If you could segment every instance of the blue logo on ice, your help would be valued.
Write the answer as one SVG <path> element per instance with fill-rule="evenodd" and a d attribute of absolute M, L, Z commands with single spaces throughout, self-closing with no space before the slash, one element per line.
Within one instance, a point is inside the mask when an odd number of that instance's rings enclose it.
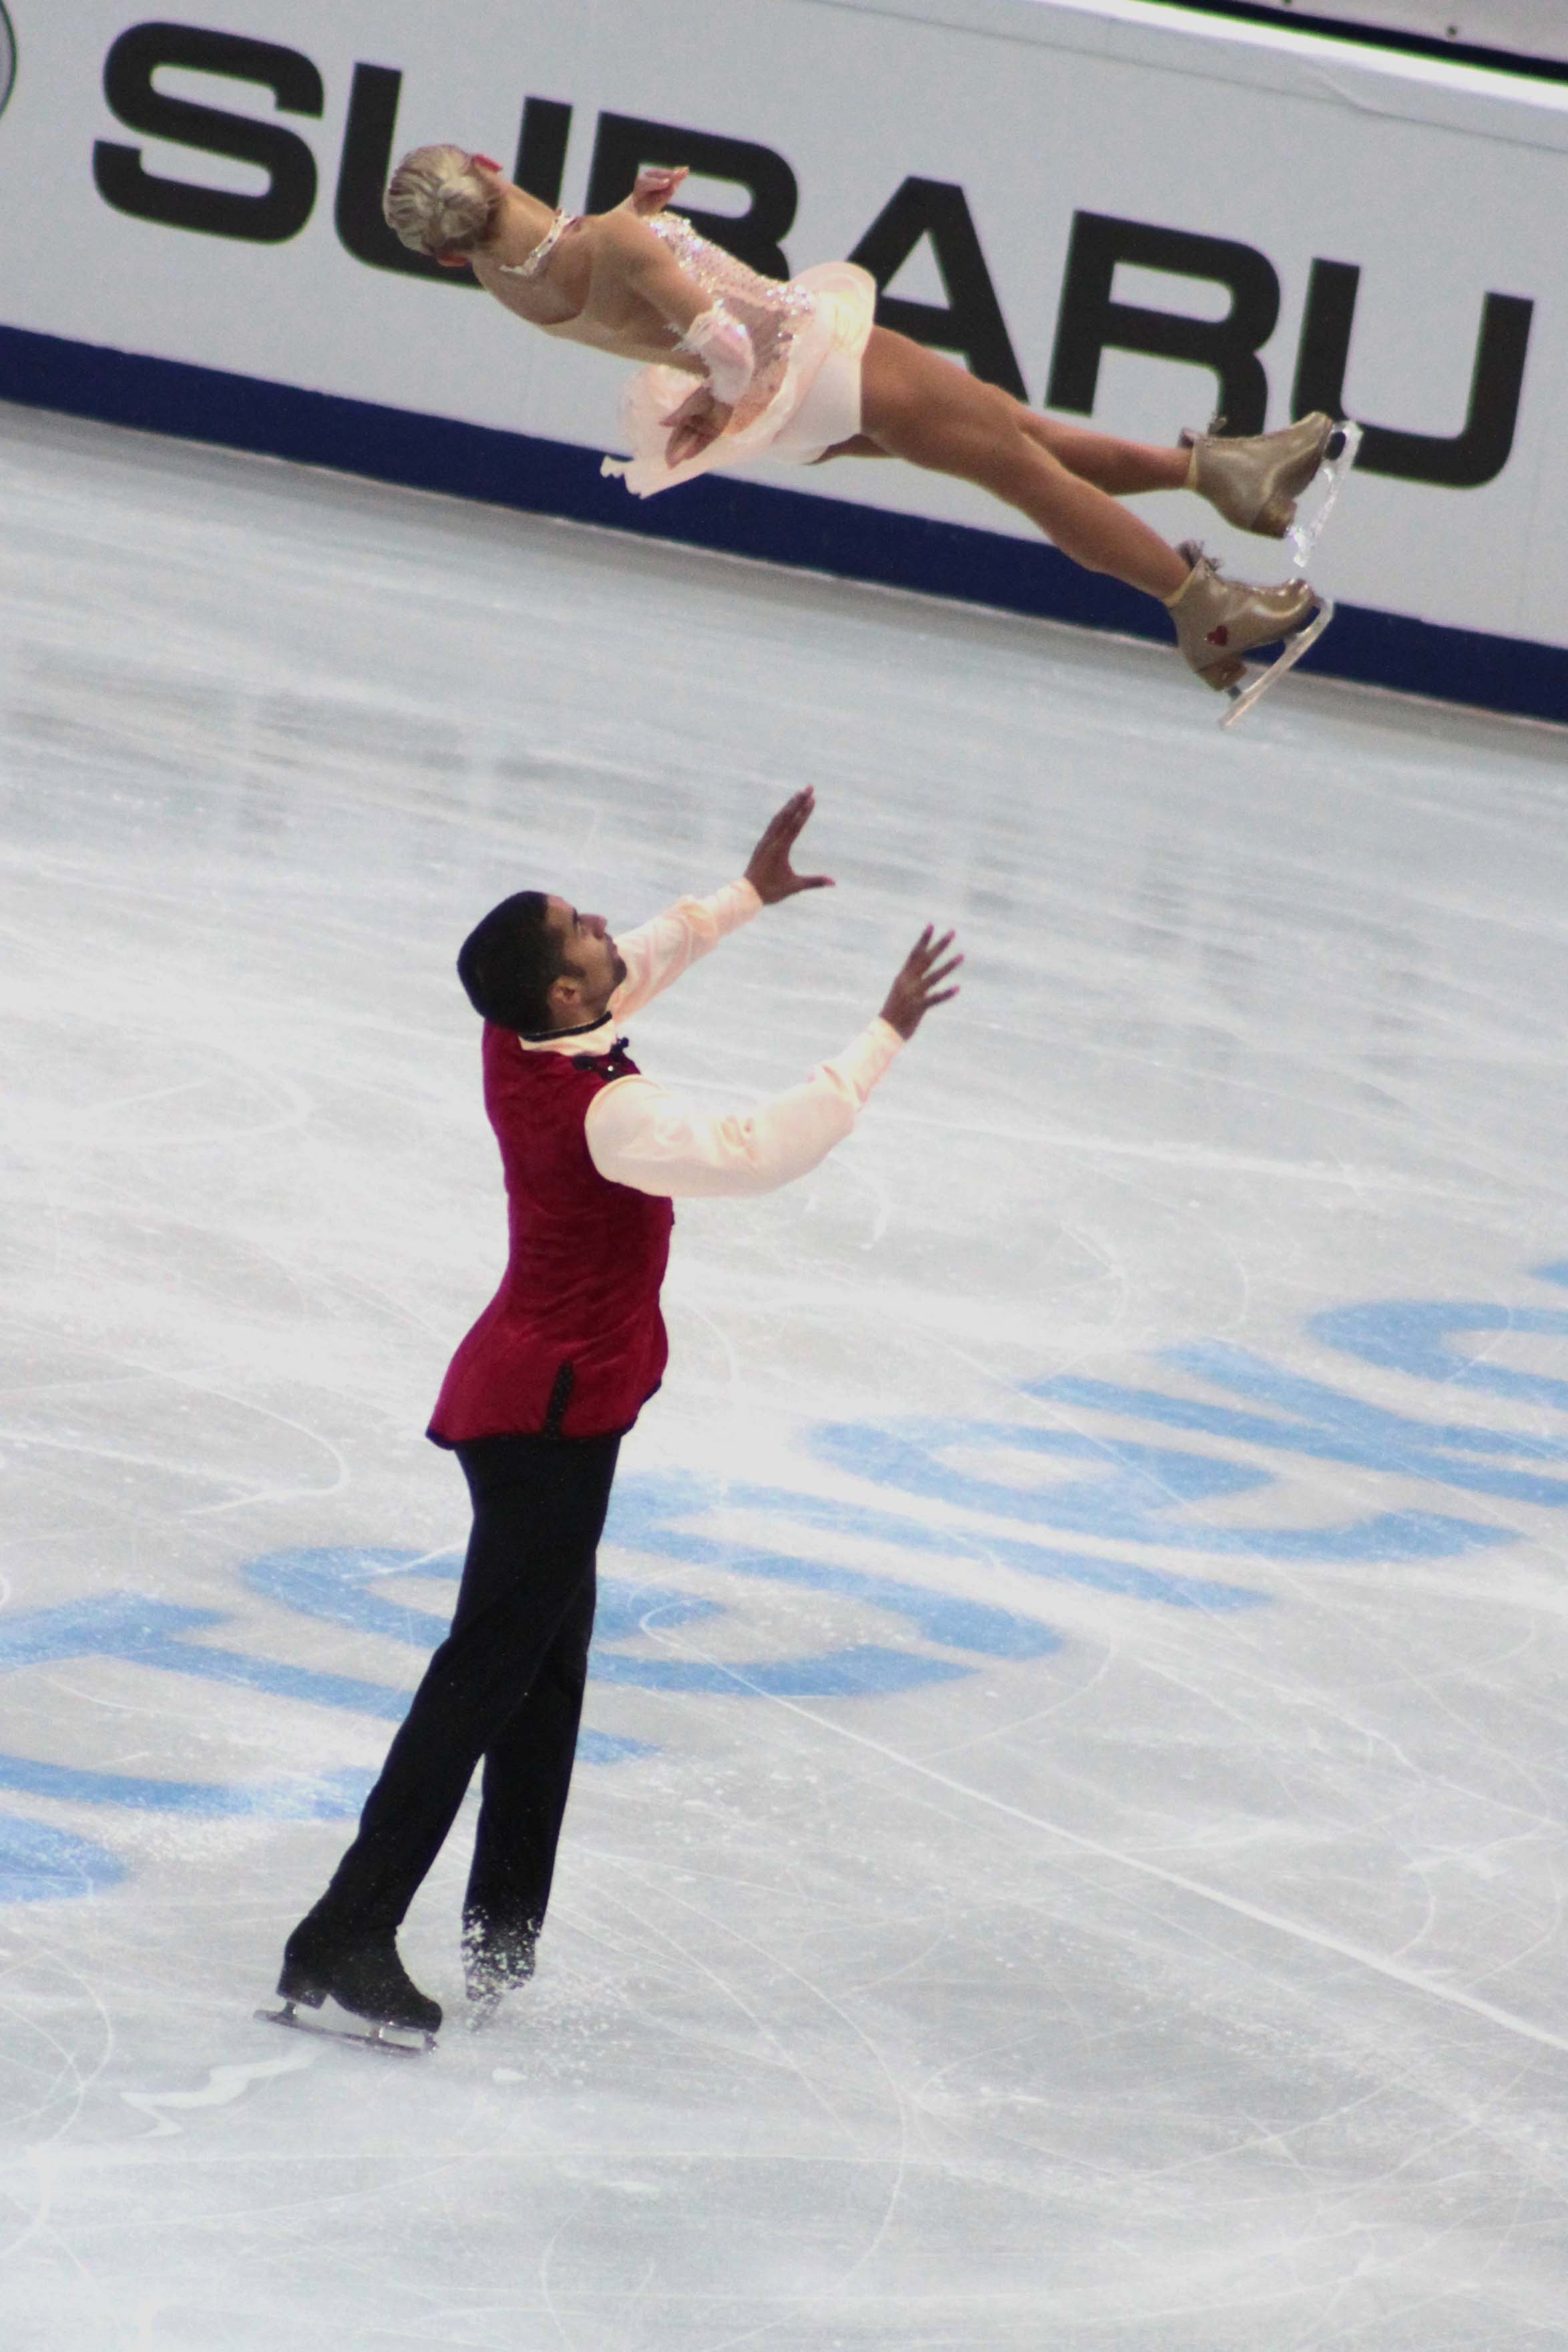
<path fill-rule="evenodd" d="M 1568 1341 L 1568 1307 L 1485 1300 L 1365 1301 L 1321 1311 L 1307 1326 L 1315 1345 L 1432 1388 L 1445 1417 L 1464 1392 L 1535 1409 L 1529 1429 L 1423 1416 L 1217 1340 L 1165 1349 L 1158 1385 L 1122 1384 L 1072 1372 L 1024 1385 L 1016 1415 L 988 1423 L 930 1416 L 815 1425 L 805 1443 L 837 1489 L 786 1489 L 650 1471 L 629 1474 L 617 1486 L 607 1546 L 627 1574 L 604 1578 L 592 1667 L 598 1682 L 713 1702 L 876 1701 L 1051 1657 L 1063 1638 L 1038 1618 L 946 1589 L 953 1563 L 1023 1576 L 1205 1616 L 1268 1605 L 1265 1565 L 1429 1562 L 1509 1544 L 1523 1532 L 1499 1502 L 1568 1510 L 1568 1432 L 1539 1425 L 1544 1412 L 1568 1412 L 1568 1377 L 1498 1360 L 1498 1334 Z M 395 1724 L 407 1710 L 408 1688 L 228 1646 L 216 1634 L 230 1614 L 123 1590 L 0 1614 L 0 1676 L 92 1656 Z M 0 1795 L 210 1819 L 343 1821 L 357 1811 L 373 1776 L 348 1764 L 214 1782 L 77 1765 L 0 1750 Z M 308 1546 L 252 1559 L 238 1573 L 252 1595 L 326 1624 L 429 1650 L 446 1622 L 402 1588 L 460 1576 L 461 1554 Z M 126 1874 L 118 1854 L 75 1833 L 0 1811 L 0 1905 L 97 1893 Z M 757 1654 L 743 1634 L 746 1588 L 761 1583 L 830 1598 L 831 1611 L 795 1612 L 802 1630 L 824 1615 L 840 1620 L 837 1643 L 789 1655 Z M 1353 1467 L 1352 1516 L 1295 1517 L 1279 1483 L 1302 1464 Z M 584 1761 L 611 1764 L 649 1753 L 646 1741 L 589 1729 L 579 1750 Z M 1531 1269 L 1536 1280 L 1568 1290 L 1568 1258 Z M 1241 1582 L 1208 1571 L 1215 1558 L 1250 1563 Z M 723 1599 L 682 1585 L 689 1569 L 718 1583 Z M 1479 1509 L 1430 1508 L 1449 1496 L 1482 1498 Z"/>
<path fill-rule="evenodd" d="M 4 112 L 13 89 L 16 74 L 16 45 L 14 33 L 3 0 L 0 0 L 0 113 Z"/>

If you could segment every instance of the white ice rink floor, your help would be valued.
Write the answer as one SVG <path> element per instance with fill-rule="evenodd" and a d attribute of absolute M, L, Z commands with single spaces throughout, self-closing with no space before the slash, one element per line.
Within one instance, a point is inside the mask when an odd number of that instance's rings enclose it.
<path fill-rule="evenodd" d="M 1563 736 L 1292 679 L 1234 736 L 1170 655 L 10 411 L 0 447 L 5 1143 L 0 1764 L 0 2342 L 18 2352 L 1422 2352 L 1568 2346 L 1568 1990 L 1564 1984 L 1568 1205 L 1563 1202 L 1568 825 Z M 538 1979 L 487 2036 L 450 2026 L 430 2059 L 391 2062 L 257 2024 L 288 1927 L 321 1887 L 450 1597 L 466 1518 L 457 1469 L 420 1435 L 447 1358 L 500 1272 L 503 1213 L 455 946 L 495 898 L 537 882 L 625 923 L 734 875 L 774 803 L 805 780 L 821 795 L 808 845 L 840 887 L 764 916 L 633 1027 L 639 1059 L 717 1105 L 788 1085 L 860 1026 L 921 921 L 959 923 L 966 986 L 889 1076 L 851 1144 L 791 1192 L 681 1211 L 669 1291 L 672 1373 L 622 1455 L 585 1740 Z M 466 1813 L 403 1938 L 414 1975 L 455 2011 Z"/>

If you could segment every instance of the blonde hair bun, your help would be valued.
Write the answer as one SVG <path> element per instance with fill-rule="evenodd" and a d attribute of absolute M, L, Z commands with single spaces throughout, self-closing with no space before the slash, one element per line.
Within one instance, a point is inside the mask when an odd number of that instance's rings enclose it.
<path fill-rule="evenodd" d="M 431 257 L 452 252 L 468 252 L 487 241 L 500 198 L 494 182 L 478 171 L 468 152 L 447 143 L 418 147 L 403 157 L 391 176 L 384 200 L 384 214 L 389 226 L 405 247 Z"/>

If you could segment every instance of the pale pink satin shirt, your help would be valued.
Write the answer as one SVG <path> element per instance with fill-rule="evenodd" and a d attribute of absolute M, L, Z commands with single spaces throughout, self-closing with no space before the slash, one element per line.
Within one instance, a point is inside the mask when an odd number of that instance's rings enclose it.
<path fill-rule="evenodd" d="M 674 1198 L 763 1193 L 807 1173 L 851 1130 L 872 1089 L 905 1041 L 879 1015 L 841 1053 L 815 1068 L 805 1081 L 749 1111 L 703 1115 L 646 1075 L 630 1075 L 606 1085 L 589 1106 L 584 1129 L 591 1158 L 603 1177 L 653 1195 Z M 627 970 L 601 1023 L 592 1029 L 543 1039 L 520 1039 L 524 1051 L 606 1055 L 626 1021 L 652 1001 L 722 939 L 755 916 L 763 902 L 743 878 L 702 899 L 687 898 L 616 941 Z"/>

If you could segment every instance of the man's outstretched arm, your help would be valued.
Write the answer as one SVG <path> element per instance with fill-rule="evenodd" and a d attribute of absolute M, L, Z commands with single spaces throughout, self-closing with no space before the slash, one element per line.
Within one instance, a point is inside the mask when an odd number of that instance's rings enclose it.
<path fill-rule="evenodd" d="M 944 985 L 963 960 L 948 954 L 952 934 L 935 940 L 929 926 L 900 970 L 880 1013 L 840 1055 L 817 1066 L 805 1082 L 750 1112 L 701 1117 L 679 1097 L 638 1075 L 605 1087 L 589 1108 L 584 1128 L 591 1157 L 601 1176 L 653 1195 L 672 1198 L 753 1194 L 772 1191 L 808 1172 L 851 1130 L 874 1086 L 929 1010 L 958 992 Z"/>
<path fill-rule="evenodd" d="M 684 898 L 651 921 L 618 938 L 616 944 L 626 965 L 626 976 L 610 1003 L 616 1018 L 629 1019 L 725 937 L 766 907 L 804 891 L 833 887 L 830 877 L 797 875 L 793 866 L 793 848 L 815 808 L 815 789 L 807 787 L 795 794 L 773 817 L 755 846 L 743 877 L 704 899 Z"/>

